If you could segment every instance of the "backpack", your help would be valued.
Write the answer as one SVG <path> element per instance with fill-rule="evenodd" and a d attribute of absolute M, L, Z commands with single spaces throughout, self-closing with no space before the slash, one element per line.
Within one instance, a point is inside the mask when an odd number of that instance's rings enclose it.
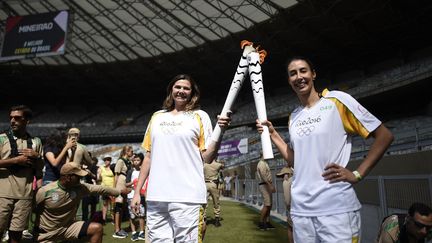
<path fill-rule="evenodd" d="M 125 177 L 126 175 L 126 182 L 131 182 L 132 170 L 132 166 L 130 161 L 124 158 L 120 158 L 122 161 L 123 159 L 123 161 L 127 167 L 127 171 Z"/>
<path fill-rule="evenodd" d="M 405 220 L 407 215 L 405 214 L 401 214 L 397 213 L 399 214 L 393 214 L 386 217 L 382 220 L 381 225 L 383 224 L 386 219 L 394 215 L 395 215 L 399 218 L 398 219 L 399 234 L 398 241 L 400 243 L 408 243 L 408 237 L 406 231 Z"/>
<path fill-rule="evenodd" d="M 222 171 L 219 171 L 218 175 L 218 179 L 219 183 L 217 184 L 223 184 L 224 182 L 223 174 Z"/>
<path fill-rule="evenodd" d="M 14 138 L 12 130 L 4 131 L 5 135 L 6 134 L 10 144 L 11 150 L 11 158 L 19 156 L 18 147 L 15 139 Z M 32 149 L 32 137 L 27 132 L 27 148 Z M 14 172 L 19 170 L 25 165 L 14 165 L 10 166 L 10 171 Z"/>
<path fill-rule="evenodd" d="M 112 163 L 112 165 L 111 163 L 109 167 L 113 174 L 115 175 L 115 169 L 116 163 Z"/>
<path fill-rule="evenodd" d="M 14 138 L 12 130 L 10 130 L 3 132 L 6 134 L 10 144 L 11 150 L 11 158 L 19 156 L 17 144 L 15 139 Z M 27 148 L 32 149 L 32 137 L 27 132 Z"/>

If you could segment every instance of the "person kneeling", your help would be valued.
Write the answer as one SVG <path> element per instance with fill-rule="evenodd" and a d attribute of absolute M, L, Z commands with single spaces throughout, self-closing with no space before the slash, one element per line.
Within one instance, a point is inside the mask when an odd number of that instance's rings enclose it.
<path fill-rule="evenodd" d="M 103 186 L 84 183 L 80 183 L 81 177 L 86 176 L 88 172 L 80 168 L 77 164 L 71 163 L 67 163 L 61 168 L 59 180 L 50 183 L 38 190 L 36 197 L 36 219 L 34 232 L 37 242 L 49 242 L 66 240 L 81 239 L 87 237 L 90 243 L 102 243 L 103 229 L 102 224 L 94 222 L 75 221 L 75 217 L 81 200 L 84 196 L 91 194 L 107 194 L 115 196 L 128 193 L 128 190 L 121 191 L 116 189 Z"/>

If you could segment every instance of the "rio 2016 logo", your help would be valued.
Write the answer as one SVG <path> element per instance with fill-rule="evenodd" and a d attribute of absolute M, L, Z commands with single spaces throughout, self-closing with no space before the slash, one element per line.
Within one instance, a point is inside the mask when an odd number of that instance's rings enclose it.
<path fill-rule="evenodd" d="M 313 118 L 309 117 L 303 120 L 300 120 L 295 123 L 295 127 L 299 127 L 307 125 L 315 124 L 316 123 L 320 123 L 322 119 L 321 120 L 321 116 L 317 116 L 319 117 Z"/>

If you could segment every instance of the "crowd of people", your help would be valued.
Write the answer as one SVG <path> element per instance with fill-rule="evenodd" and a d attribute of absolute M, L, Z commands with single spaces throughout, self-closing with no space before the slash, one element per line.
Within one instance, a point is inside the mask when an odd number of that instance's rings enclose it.
<path fill-rule="evenodd" d="M 1 235 L 6 234 L 9 242 L 20 242 L 24 231 L 37 242 L 51 242 L 59 240 L 89 238 L 90 242 L 101 242 L 102 236 L 102 227 L 97 223 L 90 222 L 96 217 L 96 208 L 99 198 L 99 194 L 103 194 L 104 207 L 101 223 L 105 223 L 108 206 L 112 205 L 112 196 L 120 197 L 132 190 L 124 186 L 118 186 L 121 182 L 125 184 L 126 179 L 121 180 L 114 176 L 125 175 L 128 170 L 111 169 L 111 157 L 104 158 L 105 163 L 100 168 L 96 166 L 98 159 L 92 156 L 83 144 L 79 143 L 80 130 L 76 128 L 69 129 L 67 133 L 58 131 L 52 134 L 43 144 L 39 138 L 31 136 L 27 131 L 27 125 L 32 117 L 32 112 L 29 107 L 22 105 L 10 107 L 10 129 L 0 134 L 0 148 L 2 152 L 0 162 L 0 180 L 5 189 L 0 192 L 0 229 Z M 125 146 L 122 151 L 127 151 L 126 155 L 121 154 L 119 161 L 127 165 L 131 164 L 129 160 L 133 157 L 136 162 L 135 170 L 139 172 L 140 161 L 144 158 L 142 154 L 133 155 L 130 146 Z M 32 212 L 34 207 L 35 220 L 32 234 L 27 233 Z M 82 207 L 82 220 L 76 222 L 76 214 L 80 203 Z M 136 239 L 144 239 L 143 226 L 140 226 L 141 234 L 134 235 Z"/>
<path fill-rule="evenodd" d="M 4 188 L 0 194 L 0 231 L 1 235 L 7 234 L 8 242 L 21 242 L 23 231 L 36 242 L 53 242 L 71 239 L 79 239 L 86 238 L 91 242 L 102 242 L 102 225 L 107 219 L 107 215 L 109 205 L 116 214 L 112 217 L 115 223 L 118 217 L 117 213 L 122 211 L 123 196 L 131 192 L 133 184 L 125 181 L 136 179 L 143 158 L 143 154 L 134 154 L 130 146 L 124 146 L 114 169 L 112 168 L 111 157 L 103 157 L 104 165 L 97 167 L 98 159 L 92 156 L 85 146 L 79 143 L 80 132 L 79 128 L 70 128 L 67 133 L 56 131 L 43 144 L 40 138 L 31 136 L 27 131 L 27 127 L 32 117 L 32 112 L 29 107 L 22 105 L 10 107 L 10 129 L 0 134 L 0 150 L 2 151 L 0 161 L 0 180 Z M 97 220 L 96 206 L 99 200 L 99 194 L 103 195 L 104 205 L 101 219 Z M 140 217 L 140 233 L 133 232 L 132 238 L 144 240 L 143 210 Z M 33 223 L 32 234 L 28 233 L 29 222 L 33 212 L 35 220 Z M 77 213 L 80 203 L 82 207 L 82 213 L 81 220 L 77 220 Z M 113 207 L 113 201 L 119 202 L 121 197 L 122 201 Z M 131 166 L 131 158 L 135 169 L 133 173 Z M 128 172 L 133 176 L 126 179 Z M 144 196 L 144 191 L 139 193 Z"/>
<path fill-rule="evenodd" d="M 36 218 L 33 238 L 39 242 L 51 242 L 75 239 L 86 239 L 91 242 L 102 242 L 103 232 L 102 224 L 107 221 L 111 210 L 115 230 L 113 238 L 126 238 L 129 234 L 121 228 L 122 218 L 128 209 L 133 241 L 147 239 L 151 242 L 203 242 L 206 226 L 205 208 L 208 196 L 212 197 L 215 217 L 213 222 L 216 227 L 221 227 L 220 204 L 220 184 L 225 184 L 225 196 L 232 196 L 230 186 L 239 187 L 238 174 L 222 176 L 223 162 L 216 159 L 222 138 L 212 139 L 212 125 L 208 114 L 200 108 L 200 92 L 197 84 L 190 75 L 180 74 L 173 78 L 167 88 L 167 94 L 161 109 L 153 114 L 145 132 L 142 144 L 143 153 L 134 153 L 132 146 L 124 146 L 114 164 L 111 157 L 104 157 L 101 167 L 96 166 L 97 161 L 79 141 L 80 129 L 72 128 L 66 133 L 57 132 L 48 138 L 43 146 L 41 139 L 29 135 L 26 128 L 32 117 L 32 111 L 27 106 L 13 106 L 10 111 L 10 130 L 0 134 L 0 182 L 3 188 L 0 192 L 0 233 L 8 230 L 9 242 L 20 242 L 23 231 L 27 229 L 33 207 Z M 348 94 L 340 91 L 316 90 L 314 84 L 317 74 L 312 63 L 304 57 L 294 57 L 287 62 L 288 82 L 298 97 L 299 105 L 289 116 L 289 140 L 285 141 L 269 121 L 256 121 L 257 132 L 262 133 L 264 125 L 268 127 L 271 140 L 287 164 L 276 176 L 282 178 L 287 212 L 289 242 L 361 242 L 360 204 L 354 191 L 353 184 L 360 182 L 376 165 L 392 142 L 394 136 L 381 122 Z M 422 204 L 413 204 L 408 215 L 387 217 L 383 222 L 378 242 L 415 242 L 431 236 L 432 212 L 429 206 Z M 258 226 L 261 230 L 275 228 L 270 222 L 270 213 L 273 204 L 272 195 L 276 190 L 267 161 L 261 158 L 257 165 L 256 176 L 263 199 L 263 205 Z M 352 171 L 346 168 L 351 155 L 351 138 L 353 134 L 374 139 L 369 151 L 356 170 Z M 100 224 L 94 220 L 98 195 L 102 195 L 103 206 Z M 231 120 L 229 116 L 218 116 L 217 124 L 223 131 L 229 127 Z M 82 220 L 77 220 L 76 214 L 82 199 Z"/>
<path fill-rule="evenodd" d="M 202 206 L 206 203 L 207 191 L 205 186 L 203 162 L 210 163 L 216 158 L 221 140 L 211 141 L 212 124 L 206 112 L 199 109 L 200 92 L 197 85 L 190 76 L 182 74 L 175 77 L 169 85 L 166 99 L 163 105 L 163 110 L 155 113 L 150 121 L 143 143 L 145 154 L 134 154 L 131 146 L 124 146 L 114 167 L 111 166 L 111 158 L 104 158 L 104 165 L 98 168 L 94 165 L 97 161 L 79 141 L 80 132 L 78 128 L 71 128 L 66 135 L 59 132 L 52 135 L 47 141 L 45 151 L 40 139 L 27 133 L 27 126 L 32 118 L 32 111 L 26 106 L 13 106 L 10 111 L 10 130 L 0 134 L 0 148 L 2 152 L 0 162 L 0 180 L 5 188 L 0 194 L 0 233 L 8 232 L 9 242 L 20 242 L 23 231 L 27 229 L 33 206 L 36 216 L 33 232 L 34 239 L 39 242 L 51 242 L 86 238 L 91 242 L 102 242 L 102 224 L 91 221 L 95 213 L 95 207 L 99 197 L 93 194 L 103 194 L 103 202 L 102 222 L 107 219 L 110 204 L 114 212 L 113 219 L 115 226 L 114 238 L 124 238 L 129 234 L 121 228 L 122 217 L 129 203 L 132 234 L 132 240 L 144 239 L 144 217 L 147 216 L 146 225 L 151 242 L 170 240 L 181 242 L 187 240 L 201 240 L 203 225 Z M 230 117 L 218 117 L 218 125 L 224 130 L 230 123 Z M 82 220 L 76 220 L 76 214 L 81 200 L 83 208 Z M 138 219 L 139 231 L 134 224 L 133 219 Z M 147 199 L 143 195 L 148 187 Z M 115 197 L 113 208 L 111 197 Z M 90 217 L 87 211 L 90 206 Z"/>

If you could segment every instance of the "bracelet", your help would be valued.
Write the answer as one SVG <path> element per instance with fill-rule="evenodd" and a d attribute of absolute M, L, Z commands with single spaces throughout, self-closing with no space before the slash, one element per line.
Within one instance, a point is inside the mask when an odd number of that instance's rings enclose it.
<path fill-rule="evenodd" d="M 361 181 L 362 179 L 362 175 L 361 177 L 360 173 L 356 170 L 352 172 L 358 181 Z"/>

